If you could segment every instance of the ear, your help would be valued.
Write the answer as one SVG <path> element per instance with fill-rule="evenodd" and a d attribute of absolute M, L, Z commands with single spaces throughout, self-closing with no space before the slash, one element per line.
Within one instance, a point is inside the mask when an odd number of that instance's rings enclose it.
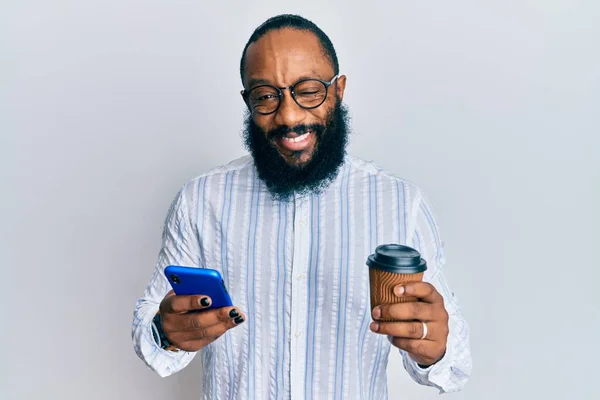
<path fill-rule="evenodd" d="M 343 96 L 345 91 L 346 83 L 346 76 L 344 75 L 340 75 L 336 81 L 336 91 L 337 97 L 341 100 L 343 100 Z"/>
<path fill-rule="evenodd" d="M 250 106 L 247 100 L 247 96 L 245 94 L 245 90 L 242 90 L 240 93 L 241 96 L 248 109 L 251 111 Z"/>

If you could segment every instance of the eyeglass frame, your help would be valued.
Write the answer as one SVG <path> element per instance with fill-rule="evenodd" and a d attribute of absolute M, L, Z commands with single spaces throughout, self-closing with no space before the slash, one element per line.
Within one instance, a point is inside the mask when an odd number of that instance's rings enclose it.
<path fill-rule="evenodd" d="M 338 74 L 333 77 L 330 81 L 326 81 L 316 78 L 309 78 L 303 79 L 290 86 L 282 87 L 266 84 L 261 84 L 253 87 L 247 90 L 245 89 L 240 92 L 246 104 L 252 113 L 256 112 L 261 115 L 269 115 L 278 111 L 281 105 L 283 97 L 283 90 L 289 90 L 295 103 L 303 109 L 311 110 L 320 107 L 327 99 L 329 87 L 341 76 Z M 294 89 L 300 84 L 307 81 L 317 81 L 321 83 L 325 86 L 325 95 L 322 102 L 315 106 L 305 107 L 298 103 Z M 251 107 L 249 103 L 248 96 L 251 91 L 261 87 L 270 87 L 275 89 L 278 93 L 278 105 L 273 111 L 266 113 L 262 113 Z"/>

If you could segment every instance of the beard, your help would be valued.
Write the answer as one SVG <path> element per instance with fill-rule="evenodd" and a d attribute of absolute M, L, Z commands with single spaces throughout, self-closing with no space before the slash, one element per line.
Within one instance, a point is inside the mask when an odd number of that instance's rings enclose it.
<path fill-rule="evenodd" d="M 265 131 L 258 127 L 252 118 L 251 114 L 247 111 L 245 117 L 243 135 L 246 149 L 251 153 L 260 179 L 264 182 L 274 198 L 280 200 L 288 200 L 297 194 L 321 193 L 335 178 L 345 158 L 349 132 L 349 122 L 348 111 L 338 98 L 333 109 L 327 113 L 325 124 L 302 124 L 292 127 L 282 126 L 269 131 Z M 290 164 L 283 157 L 275 144 L 275 139 L 280 138 L 291 132 L 300 135 L 312 131 L 316 138 L 316 142 L 311 158 L 304 163 Z M 298 160 L 302 152 L 298 152 L 292 156 Z"/>

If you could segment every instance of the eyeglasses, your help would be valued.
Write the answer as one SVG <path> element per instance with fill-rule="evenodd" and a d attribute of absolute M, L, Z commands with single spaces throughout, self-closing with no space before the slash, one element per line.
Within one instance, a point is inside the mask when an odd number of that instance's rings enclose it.
<path fill-rule="evenodd" d="M 279 88 L 271 85 L 262 85 L 256 86 L 248 90 L 243 90 L 241 93 L 246 103 L 251 111 L 264 115 L 272 114 L 277 111 L 280 106 L 283 95 L 283 90 L 289 89 L 294 100 L 302 109 L 313 109 L 318 107 L 324 103 L 327 97 L 328 89 L 338 77 L 338 74 L 329 81 L 324 81 L 316 78 L 308 79 L 304 79 L 291 86 Z"/>

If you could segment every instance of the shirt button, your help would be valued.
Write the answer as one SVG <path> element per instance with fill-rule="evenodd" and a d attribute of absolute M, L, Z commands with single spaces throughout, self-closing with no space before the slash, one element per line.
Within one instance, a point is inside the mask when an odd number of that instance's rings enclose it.
<path fill-rule="evenodd" d="M 296 337 L 300 337 L 301 336 L 301 332 L 296 332 L 295 335 Z"/>
<path fill-rule="evenodd" d="M 297 275 L 297 280 L 301 280 L 303 278 L 303 274 L 301 273 Z"/>
<path fill-rule="evenodd" d="M 304 227 L 305 225 L 306 227 L 307 223 L 306 218 L 301 218 L 299 221 L 299 225 Z"/>

